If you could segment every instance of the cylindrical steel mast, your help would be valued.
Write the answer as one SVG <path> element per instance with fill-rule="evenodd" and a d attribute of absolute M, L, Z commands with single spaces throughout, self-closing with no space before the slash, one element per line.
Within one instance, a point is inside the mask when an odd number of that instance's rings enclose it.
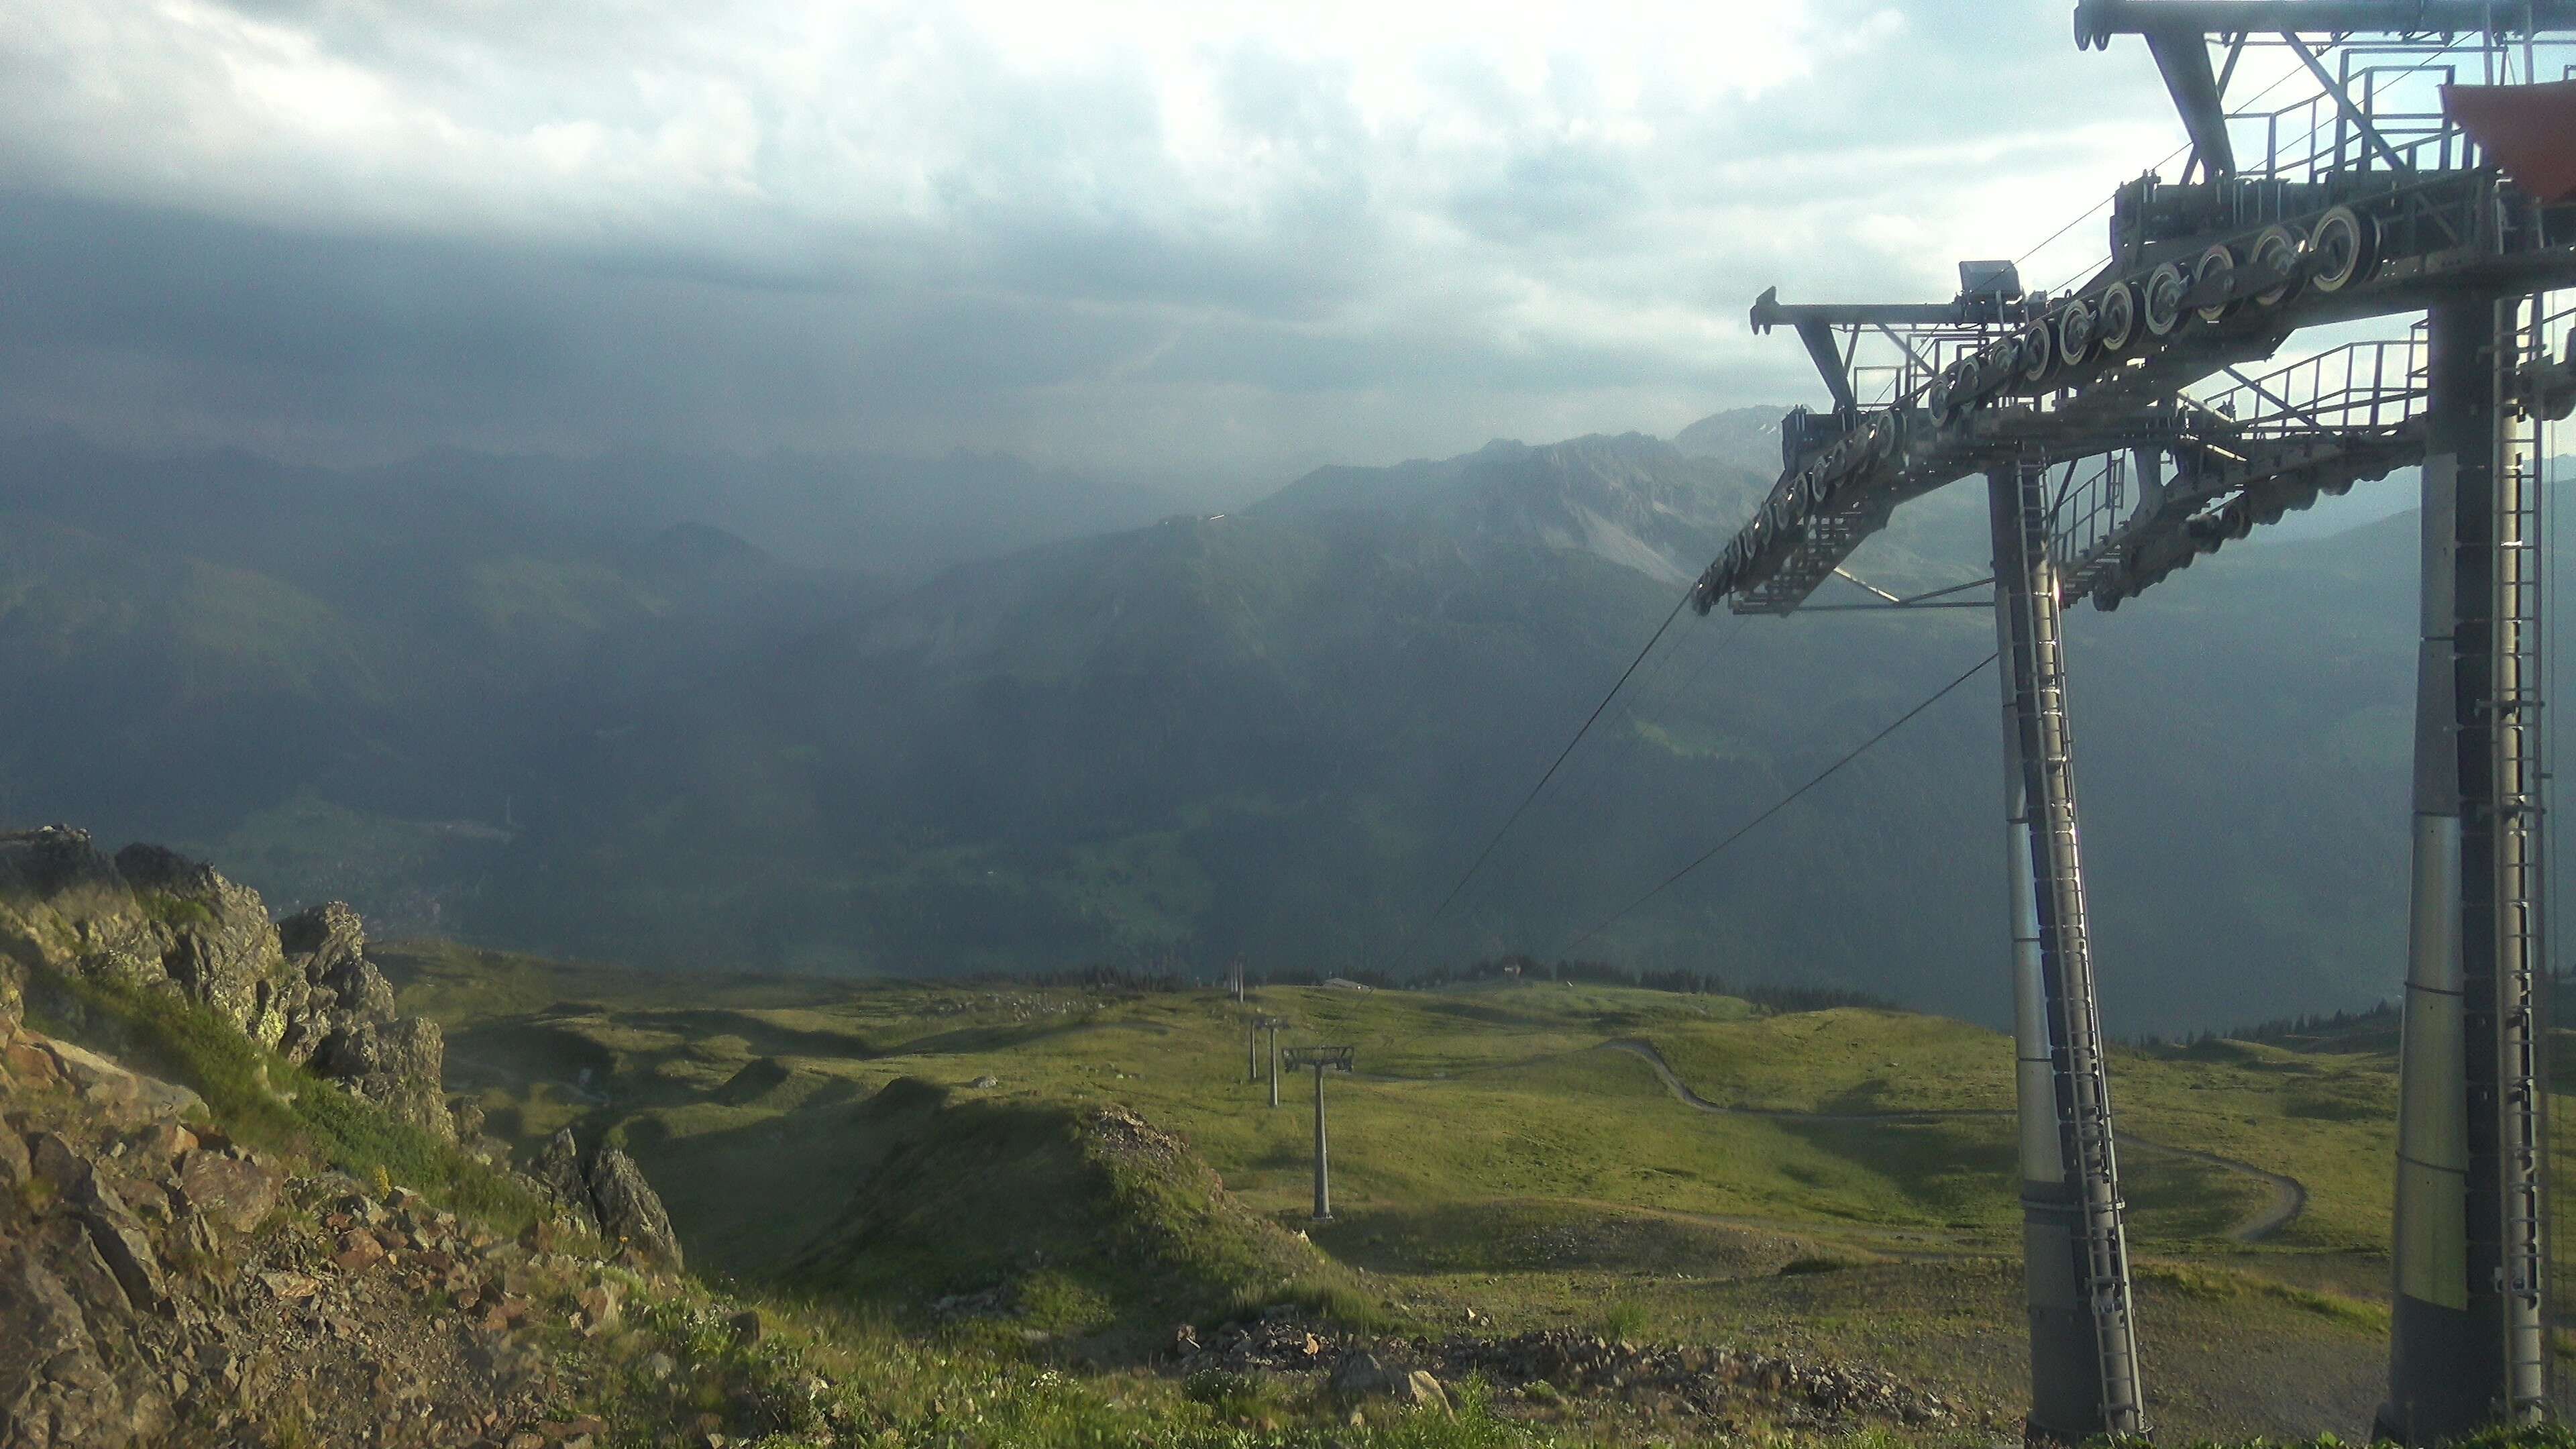
<path fill-rule="evenodd" d="M 2505 389 L 2515 351 L 2512 304 L 2477 298 L 2435 306 L 2429 315 L 2429 438 L 2422 478 L 2422 565 L 2409 964 L 2402 1034 L 2390 1385 L 2378 1432 L 2417 1445 L 2458 1437 L 2493 1423 L 2532 1420 L 2545 1410 L 2542 1091 L 2539 1031 L 2539 750 L 2537 458 L 2507 448 Z"/>
<path fill-rule="evenodd" d="M 1278 1022 L 1274 1019 L 1268 1025 L 1269 1062 L 1268 1081 L 1270 1107 L 1275 1109 L 1280 1105 L 1279 1082 Z"/>
<path fill-rule="evenodd" d="M 2058 1440 L 2143 1432 L 2144 1415 L 2110 1107 L 2085 915 L 2056 570 L 2050 555 L 2044 469 L 2021 465 L 1988 474 L 2003 709 L 2026 1283 L 2032 1339 L 2032 1430 Z"/>

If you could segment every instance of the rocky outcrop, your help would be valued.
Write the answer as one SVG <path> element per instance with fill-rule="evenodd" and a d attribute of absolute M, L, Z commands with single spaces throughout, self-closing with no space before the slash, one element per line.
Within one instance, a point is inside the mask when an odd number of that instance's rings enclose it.
<path fill-rule="evenodd" d="M 614 1147 L 602 1149 L 592 1160 L 588 1176 L 588 1190 L 601 1232 L 609 1242 L 629 1248 L 648 1261 L 679 1271 L 683 1266 L 682 1253 L 662 1202 L 629 1154 Z"/>
<path fill-rule="evenodd" d="M 568 1127 L 557 1132 L 529 1167 L 527 1178 L 556 1197 L 575 1217 L 596 1228 L 604 1239 L 646 1262 L 678 1271 L 684 1267 L 683 1254 L 663 1203 L 630 1155 L 615 1147 L 602 1147 L 590 1157 L 585 1168 L 574 1133 Z"/>
<path fill-rule="evenodd" d="M 567 1127 L 557 1130 L 530 1166 L 528 1176 L 567 1205 L 576 1207 L 588 1215 L 588 1190 L 577 1141 L 571 1129 Z"/>
<path fill-rule="evenodd" d="M 442 1091 L 443 1037 L 434 1022 L 399 1014 L 391 984 L 367 957 L 363 924 L 354 910 L 334 901 L 273 923 L 259 894 L 203 864 L 156 845 L 130 844 L 109 860 L 82 830 L 54 826 L 0 833 L 0 957 L 69 974 L 173 993 L 210 1009 L 260 1043 L 383 1106 L 396 1118 L 446 1141 L 456 1136 Z M 0 980 L 0 1014 L 15 1021 L 14 991 Z"/>
<path fill-rule="evenodd" d="M 436 1023 L 417 1017 L 351 1019 L 333 1028 L 309 1065 L 379 1105 L 398 1120 L 441 1138 L 453 1138 L 453 1126 L 442 1089 L 443 1039 Z"/>
<path fill-rule="evenodd" d="M 220 875 L 210 867 L 158 846 L 135 843 L 117 853 L 113 869 L 133 893 L 148 923 L 161 974 L 195 1001 L 211 1007 L 267 1045 L 274 1045 L 286 1019 L 277 992 L 286 970 L 277 934 L 259 894 Z"/>
<path fill-rule="evenodd" d="M 193 1095 L 15 1023 L 0 1030 L 0 1449 L 127 1449 L 141 1445 L 378 1444 L 398 1449 L 475 1445 L 557 1448 L 608 1442 L 611 1426 L 595 1415 L 565 1416 L 566 1403 L 597 1404 L 604 1389 L 636 1381 L 670 1385 L 616 1440 L 668 1439 L 672 1400 L 715 1380 L 684 1383 L 683 1344 L 635 1326 L 637 1294 L 676 1290 L 673 1277 L 616 1272 L 560 1225 L 536 1224 L 514 1239 L 437 1208 L 409 1189 L 246 1150 L 228 1141 Z M 803 1404 L 804 1428 L 819 1427 L 821 1381 L 801 1378 L 803 1400 L 779 1399 L 795 1383 L 763 1383 L 755 1396 L 690 1403 L 689 1443 L 750 1442 L 800 1425 L 777 1410 Z M 742 1330 L 731 1304 L 693 1308 L 692 1332 Z M 623 1153 L 602 1153 L 592 1175 L 645 1192 Z M 565 1324 L 592 1341 L 588 1352 L 566 1356 L 556 1345 Z"/>
<path fill-rule="evenodd" d="M 204 1204 L 222 1195 L 240 1205 L 273 1203 L 280 1173 L 219 1140 L 212 1146 L 176 1120 L 205 1111 L 193 1092 L 137 1074 L 107 1058 L 24 1030 L 14 1021 L 0 1036 L 0 1215 L 0 1353 L 0 1449 L 60 1449 L 158 1442 L 173 1422 L 172 1385 L 187 1383 L 192 1333 L 205 1322 L 206 1282 L 185 1277 L 177 1264 L 206 1262 L 241 1229 L 242 1211 L 210 1217 Z"/>

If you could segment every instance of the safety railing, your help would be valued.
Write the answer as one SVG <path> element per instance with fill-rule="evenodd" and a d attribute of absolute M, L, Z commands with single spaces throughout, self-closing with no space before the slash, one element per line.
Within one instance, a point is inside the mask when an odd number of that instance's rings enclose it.
<path fill-rule="evenodd" d="M 2341 55 L 2341 86 L 2350 108 L 2323 91 L 2274 109 L 2243 112 L 2230 116 L 2230 139 L 2240 142 L 2239 174 L 2247 178 L 2295 183 L 2314 182 L 2372 172 L 2401 173 L 2464 168 L 2475 164 L 2472 147 L 2439 109 L 2439 87 L 2456 80 L 2456 64 L 2433 64 L 2428 56 L 2409 64 L 2352 64 L 2362 55 L 2349 49 Z"/>
<path fill-rule="evenodd" d="M 2111 453 L 2060 465 L 2053 493 L 2050 526 L 2052 556 L 2066 565 L 2077 565 L 2093 557 L 2129 519 L 2132 510 L 2131 463 L 2126 453 Z"/>
<path fill-rule="evenodd" d="M 2231 368 L 2217 375 L 2209 389 L 2183 399 L 2188 413 L 2203 424 L 2242 438 L 2279 439 L 2324 432 L 2387 436 L 2422 414 L 2429 391 L 2428 350 L 2420 323 L 2406 339 L 2358 341 L 2303 358 L 2260 376 L 2249 377 Z"/>

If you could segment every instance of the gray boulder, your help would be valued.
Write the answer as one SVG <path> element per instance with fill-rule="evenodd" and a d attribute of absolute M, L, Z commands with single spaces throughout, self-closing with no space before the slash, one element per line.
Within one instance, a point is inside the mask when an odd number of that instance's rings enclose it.
<path fill-rule="evenodd" d="M 278 1203 L 283 1176 L 271 1168 L 227 1154 L 201 1149 L 187 1153 L 176 1168 L 180 1197 L 202 1217 L 244 1233 L 256 1227 Z"/>
<path fill-rule="evenodd" d="M 567 1127 L 558 1130 L 539 1153 L 529 1169 L 528 1175 L 556 1196 L 569 1204 L 577 1204 L 587 1210 L 589 1193 L 577 1142 L 571 1129 Z"/>
<path fill-rule="evenodd" d="M 365 943 L 363 921 L 347 903 L 332 901 L 306 910 L 277 923 L 282 952 L 315 980 L 346 964 L 363 959 Z"/>
<path fill-rule="evenodd" d="M 279 923 L 278 932 L 285 957 L 312 989 L 314 1006 L 357 1021 L 392 1019 L 397 1007 L 393 990 L 379 970 L 366 959 L 363 921 L 349 905 L 334 901 L 308 909 Z"/>
<path fill-rule="evenodd" d="M 638 1251 L 644 1257 L 678 1271 L 683 1267 L 682 1253 L 661 1200 L 630 1156 L 618 1148 L 604 1148 L 593 1158 L 587 1182 L 603 1237 Z"/>
<path fill-rule="evenodd" d="M 273 1024 L 260 1022 L 261 1009 L 287 972 L 275 928 L 258 893 L 225 878 L 207 865 L 156 845 L 133 844 L 118 852 L 114 868 L 131 890 L 143 915 L 165 938 L 158 957 L 162 973 L 192 999 L 209 1006 L 267 1043 L 274 1043 Z"/>
<path fill-rule="evenodd" d="M 160 1312 L 168 1307 L 169 1299 L 161 1266 L 143 1224 L 117 1194 L 95 1173 L 86 1173 L 71 1199 L 100 1257 L 121 1288 L 128 1303 L 139 1310 Z"/>
<path fill-rule="evenodd" d="M 1328 1387 L 1334 1398 L 1347 1404 L 1389 1392 L 1396 1381 L 1394 1373 L 1375 1353 L 1365 1350 L 1355 1350 L 1344 1354 L 1334 1365 L 1328 1379 Z"/>
<path fill-rule="evenodd" d="M 359 1021 L 339 1026 L 327 1036 L 311 1062 L 315 1069 L 382 1107 L 395 1118 L 445 1141 L 454 1140 L 454 1124 L 447 1110 L 442 1086 L 444 1038 L 437 1024 L 420 1017 L 398 1017 L 385 1021 Z"/>
<path fill-rule="evenodd" d="M 97 1358 L 85 1315 L 69 1290 L 32 1245 L 18 1251 L 0 1245 L 0 1322 L 11 1326 L 0 1338 L 0 1449 L 66 1449 L 78 1445 L 118 1446 L 130 1442 L 132 1432 L 116 1385 Z"/>
<path fill-rule="evenodd" d="M 1390 1365 L 1370 1350 L 1355 1350 L 1345 1354 L 1335 1364 L 1327 1382 L 1333 1398 L 1347 1406 L 1369 1399 L 1390 1399 L 1398 1403 L 1446 1411 L 1450 1406 L 1445 1390 L 1435 1376 L 1424 1370 L 1403 1371 Z"/>

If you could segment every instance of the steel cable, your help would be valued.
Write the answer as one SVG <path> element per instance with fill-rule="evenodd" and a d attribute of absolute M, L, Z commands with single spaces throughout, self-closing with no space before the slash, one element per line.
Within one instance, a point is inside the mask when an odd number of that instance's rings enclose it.
<path fill-rule="evenodd" d="M 1998 659 L 1999 653 L 1990 654 L 1745 823 L 1680 869 L 1568 942 L 1555 954 L 1564 957 L 1702 866 L 1931 707 Z"/>
<path fill-rule="evenodd" d="M 1685 591 L 1664 620 L 1543 773 L 1481 849 L 1471 864 L 1436 906 L 1408 936 L 1388 965 L 1389 974 L 1399 971 L 1430 927 L 1435 924 L 1489 859 L 1495 849 L 1541 793 L 1678 618 L 1696 591 L 1696 582 Z"/>

